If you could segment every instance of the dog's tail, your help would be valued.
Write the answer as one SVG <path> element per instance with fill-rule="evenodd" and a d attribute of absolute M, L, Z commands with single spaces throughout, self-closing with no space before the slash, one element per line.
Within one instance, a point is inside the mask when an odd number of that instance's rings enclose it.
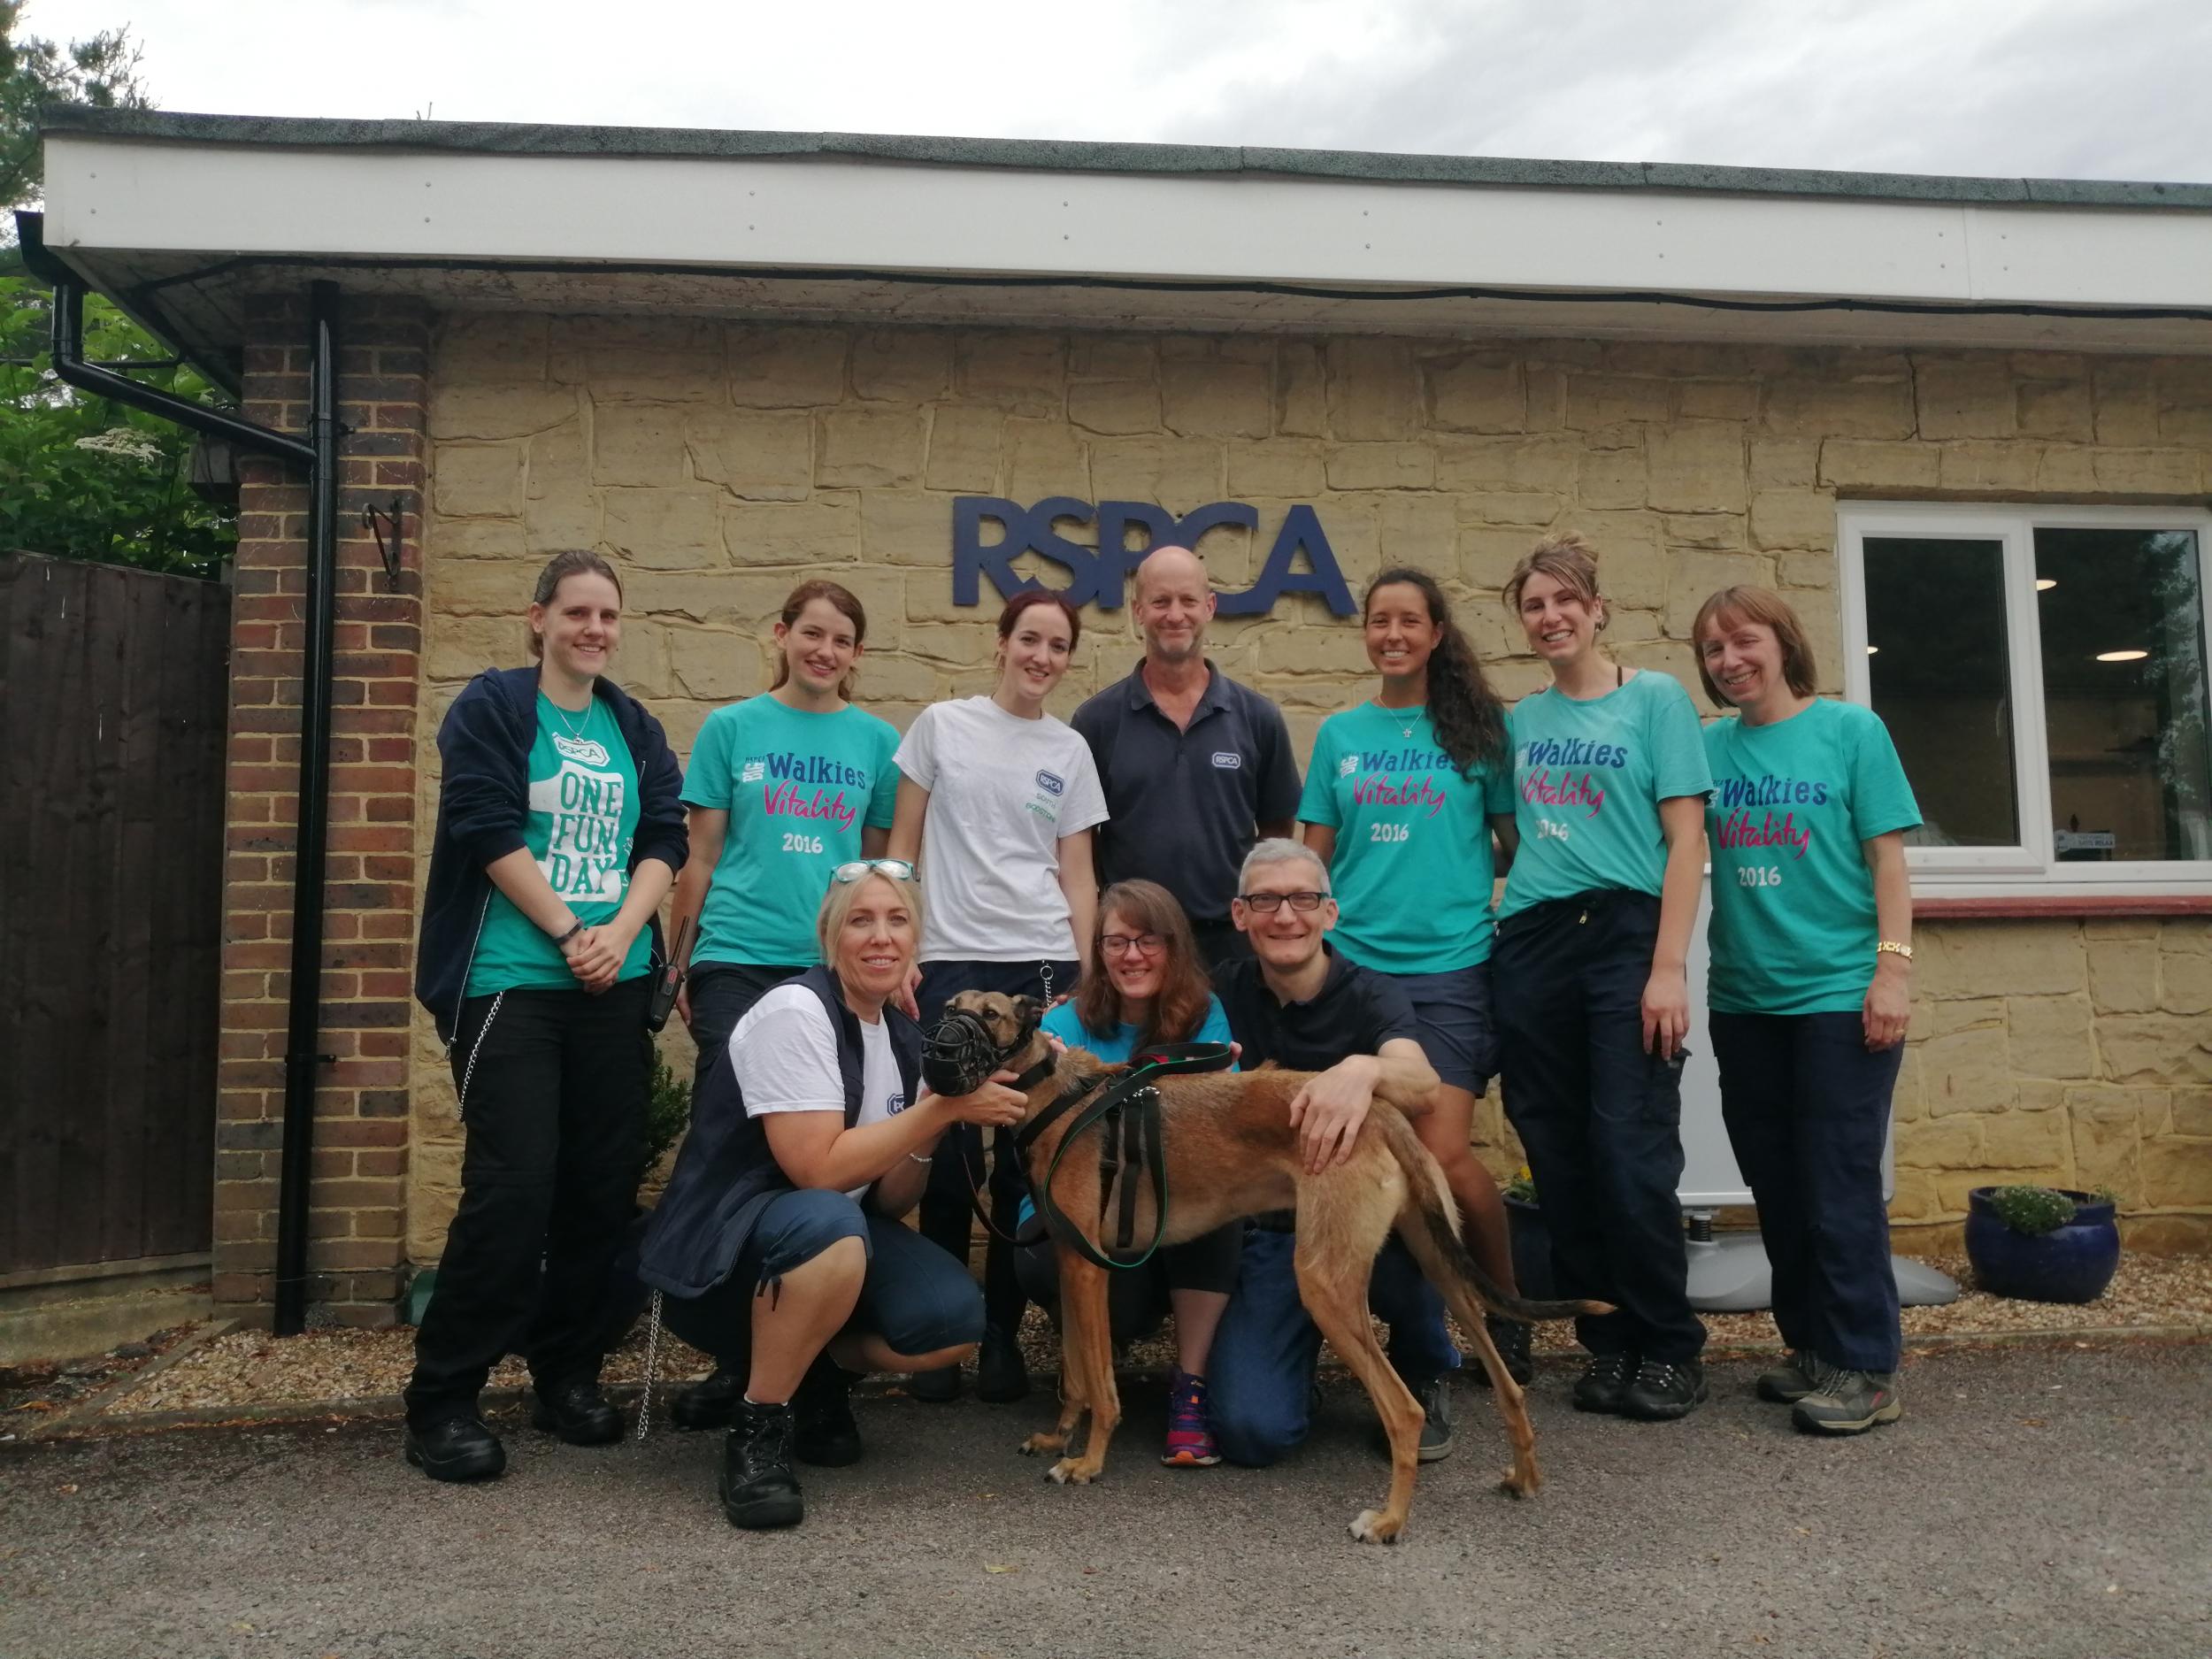
<path fill-rule="evenodd" d="M 1594 1301 L 1568 1300 L 1530 1301 L 1508 1293 L 1488 1279 L 1461 1238 L 1455 1203 L 1440 1167 L 1408 1120 L 1395 1110 L 1372 1110 L 1368 1119 L 1381 1130 L 1384 1141 L 1407 1177 L 1408 1201 L 1396 1225 L 1398 1233 L 1431 1282 L 1455 1302 L 1455 1290 L 1469 1294 L 1479 1308 L 1525 1323 L 1613 1311 L 1609 1304 Z M 1455 1308 L 1463 1319 L 1471 1317 L 1469 1308 Z"/>

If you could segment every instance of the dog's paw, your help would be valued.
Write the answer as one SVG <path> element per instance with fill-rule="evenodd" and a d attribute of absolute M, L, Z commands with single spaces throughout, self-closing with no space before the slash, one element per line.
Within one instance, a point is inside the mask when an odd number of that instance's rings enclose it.
<path fill-rule="evenodd" d="M 1509 1467 L 1504 1471 L 1499 1484 L 1500 1492 L 1517 1499 L 1530 1499 L 1537 1496 L 1542 1486 L 1542 1476 L 1532 1468 L 1525 1476 L 1517 1467 Z"/>
<path fill-rule="evenodd" d="M 1032 1434 L 1021 1442 L 1018 1449 L 1021 1455 L 1030 1456 L 1048 1453 L 1058 1453 L 1064 1449 L 1066 1437 L 1056 1432 L 1040 1432 Z"/>
<path fill-rule="evenodd" d="M 1350 1534 L 1357 1540 L 1365 1543 L 1394 1544 L 1399 1540 L 1403 1526 L 1402 1521 L 1391 1519 L 1376 1511 L 1371 1509 L 1363 1511 L 1349 1526 Z"/>
<path fill-rule="evenodd" d="M 1071 1457 L 1062 1459 L 1047 1471 L 1047 1478 L 1059 1485 L 1088 1485 L 1102 1472 L 1094 1468 L 1087 1467 L 1079 1459 Z"/>

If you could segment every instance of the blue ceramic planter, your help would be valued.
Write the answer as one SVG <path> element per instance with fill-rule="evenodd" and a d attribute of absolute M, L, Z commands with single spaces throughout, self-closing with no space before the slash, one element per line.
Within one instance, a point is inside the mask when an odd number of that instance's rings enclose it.
<path fill-rule="evenodd" d="M 2085 1193 L 2065 1192 L 2078 1204 L 2074 1220 L 2041 1237 L 2029 1237 L 2012 1229 L 1989 1203 L 1990 1187 L 1971 1189 L 1964 1241 L 1980 1289 L 2015 1299 L 2062 1303 L 2085 1303 L 2102 1294 L 2116 1271 L 2122 1249 L 2112 1202 L 2092 1202 Z"/>

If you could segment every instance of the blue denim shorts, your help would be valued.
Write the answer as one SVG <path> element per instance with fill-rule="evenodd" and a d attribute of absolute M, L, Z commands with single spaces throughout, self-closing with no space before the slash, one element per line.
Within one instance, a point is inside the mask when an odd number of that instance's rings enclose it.
<path fill-rule="evenodd" d="M 1407 992 L 1420 1025 L 1420 1040 L 1426 1057 L 1443 1082 L 1481 1097 L 1498 1070 L 1498 1049 L 1492 1009 L 1490 968 L 1487 962 L 1443 972 L 1419 974 L 1400 973 L 1389 976 Z"/>

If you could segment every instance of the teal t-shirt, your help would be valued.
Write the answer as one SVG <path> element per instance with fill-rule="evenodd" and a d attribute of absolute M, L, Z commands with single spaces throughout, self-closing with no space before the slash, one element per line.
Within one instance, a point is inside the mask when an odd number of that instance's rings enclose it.
<path fill-rule="evenodd" d="M 1755 727 L 1732 718 L 1715 722 L 1702 734 L 1716 787 L 1706 809 L 1713 887 L 1708 999 L 1714 1010 L 1785 1015 L 1854 1011 L 1861 1007 L 1875 971 L 1878 933 L 1873 885 L 1861 843 L 1920 823 L 1917 806 L 1887 730 L 1877 714 L 1859 704 L 1822 699 L 1781 722 Z"/>
<path fill-rule="evenodd" d="M 1330 879 L 1341 914 L 1331 941 L 1358 965 L 1389 973 L 1442 973 L 1487 961 L 1494 935 L 1491 911 L 1494 869 L 1488 816 L 1513 811 L 1512 781 L 1502 765 L 1482 765 L 1465 777 L 1438 743 L 1426 710 L 1386 710 L 1369 703 L 1332 716 L 1318 728 L 1298 811 L 1299 819 L 1336 831 Z"/>
<path fill-rule="evenodd" d="M 900 737 L 890 724 L 850 704 L 833 713 L 793 710 L 772 695 L 764 694 L 712 711 L 694 744 L 681 798 L 688 805 L 727 811 L 728 826 L 688 956 L 695 964 L 812 965 L 819 960 L 815 924 L 835 866 L 861 857 L 863 826 L 888 828 L 894 817 L 898 774 L 891 761 Z"/>
<path fill-rule="evenodd" d="M 641 813 L 634 759 L 613 712 L 596 695 L 581 716 L 561 710 L 541 692 L 537 699 L 538 726 L 528 759 L 528 804 L 523 832 L 526 847 L 555 891 L 587 926 L 612 919 L 628 894 L 630 856 Z M 466 995 L 475 996 L 513 989 L 575 989 L 580 985 L 550 936 L 533 924 L 497 888 L 493 888 L 468 974 Z M 650 968 L 650 932 L 641 929 L 617 977 L 624 981 L 643 974 Z"/>
<path fill-rule="evenodd" d="M 1600 697 L 1577 702 L 1553 687 L 1522 699 L 1509 717 L 1519 843 L 1499 911 L 1501 920 L 1532 905 L 1601 888 L 1661 894 L 1667 852 L 1657 805 L 1661 799 L 1708 794 L 1712 787 L 1697 712 L 1679 682 L 1664 673 L 1645 670 Z"/>
<path fill-rule="evenodd" d="M 1041 1030 L 1072 1048 L 1083 1048 L 1108 1064 L 1125 1062 L 1133 1051 L 1140 1033 L 1135 1025 L 1121 1023 L 1112 1035 L 1102 1037 L 1083 1027 L 1071 1000 L 1056 1004 L 1041 1020 Z M 1217 996 L 1210 996 L 1206 1013 L 1197 1030 L 1183 1041 L 1230 1043 L 1233 1040 L 1225 1012 Z"/>

